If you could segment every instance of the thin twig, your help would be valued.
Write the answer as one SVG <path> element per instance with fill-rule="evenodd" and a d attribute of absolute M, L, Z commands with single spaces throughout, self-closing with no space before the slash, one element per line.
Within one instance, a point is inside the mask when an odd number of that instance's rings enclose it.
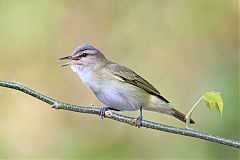
<path fill-rule="evenodd" d="M 99 115 L 100 108 L 91 106 L 88 107 L 69 104 L 62 102 L 46 96 L 31 89 L 19 83 L 10 82 L 4 81 L 0 81 L 0 86 L 13 89 L 18 90 L 34 97 L 49 104 L 55 108 L 57 109 L 61 109 L 70 111 L 77 112 L 92 114 Z M 209 141 L 225 145 L 233 147 L 240 148 L 240 143 L 239 141 L 221 137 L 219 136 L 212 135 L 205 133 L 184 128 L 180 128 L 156 123 L 150 121 L 144 120 L 142 123 L 142 127 L 150 128 L 156 130 L 182 135 L 192 137 Z M 112 113 L 111 117 L 106 117 L 120 122 L 121 122 L 132 125 L 134 125 L 134 118 L 129 117 L 121 115 L 114 113 Z"/>

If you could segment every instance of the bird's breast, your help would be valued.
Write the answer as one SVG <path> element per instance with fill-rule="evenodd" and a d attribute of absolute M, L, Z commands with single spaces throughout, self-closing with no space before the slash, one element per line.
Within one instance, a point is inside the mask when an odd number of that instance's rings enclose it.
<path fill-rule="evenodd" d="M 79 76 L 83 82 L 95 95 L 100 101 L 106 105 L 122 111 L 131 111 L 139 109 L 145 102 L 146 101 L 146 97 L 145 91 L 134 86 L 130 84 L 116 80 L 116 79 L 109 77 L 109 75 L 100 72 L 95 72 L 87 71 L 83 69 L 81 70 L 74 68 L 72 68 Z"/>
<path fill-rule="evenodd" d="M 83 68 L 83 67 L 81 68 L 77 66 L 73 66 L 72 69 L 75 73 L 76 72 L 82 81 L 89 89 L 95 93 L 96 91 L 97 93 L 99 89 L 100 91 L 101 77 L 95 72 L 93 72 L 89 70 Z"/>

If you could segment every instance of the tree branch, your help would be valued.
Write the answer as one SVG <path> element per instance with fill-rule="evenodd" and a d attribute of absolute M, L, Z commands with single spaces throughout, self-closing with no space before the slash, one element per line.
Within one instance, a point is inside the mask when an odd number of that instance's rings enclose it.
<path fill-rule="evenodd" d="M 240 148 L 240 141 L 225 138 L 218 136 L 212 135 L 205 133 L 184 128 L 181 128 L 160 124 L 153 122 L 144 120 L 142 123 L 142 127 L 150 128 L 156 130 L 173 133 L 174 134 L 182 135 L 192 137 L 209 141 L 229 146 L 233 147 Z M 32 96 L 53 106 L 57 109 L 61 109 L 70 111 L 77 112 L 92 114 L 99 115 L 100 108 L 96 107 L 88 107 L 69 104 L 62 102 L 46 96 L 31 89 L 19 83 L 10 82 L 4 81 L 0 81 L 0 86 L 13 89 L 18 90 Z M 112 113 L 111 117 L 106 117 L 120 122 L 121 122 L 132 125 L 134 125 L 134 118 L 129 117 L 113 113 Z"/>

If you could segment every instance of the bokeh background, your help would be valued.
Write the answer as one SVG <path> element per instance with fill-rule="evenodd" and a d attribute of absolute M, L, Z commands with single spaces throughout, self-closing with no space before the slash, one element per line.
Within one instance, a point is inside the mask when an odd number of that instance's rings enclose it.
<path fill-rule="evenodd" d="M 119 1 L 103 0 L 80 1 L 74 0 L 44 0 L 40 1 L 28 0 L 0 0 L 0 79 L 22 83 L 51 97 L 70 103 L 88 106 L 92 103 L 98 106 L 104 106 L 88 90 L 74 73 L 68 68 L 60 68 L 58 58 L 70 54 L 74 48 L 82 44 L 90 44 L 101 50 L 108 58 L 131 68 L 148 80 L 178 109 L 186 113 L 205 91 L 221 91 L 224 95 L 224 111 L 222 117 L 216 110 L 210 111 L 203 102 L 195 111 L 193 117 L 197 124 L 193 126 L 194 129 L 234 139 L 240 139 L 239 124 L 239 92 L 238 17 L 238 1 L 232 0 L 192 0 L 154 0 L 149 1 L 123 0 Z M 233 159 L 239 159 L 239 150 L 232 148 L 200 140 L 142 128 L 138 129 L 134 127 L 106 119 L 102 120 L 95 116 L 51 109 L 49 105 L 22 93 L 0 87 L 0 158 L 60 158 L 69 159 L 73 158 L 92 159 Z M 171 117 L 150 112 L 144 110 L 144 118 L 152 121 L 184 128 L 184 124 Z M 124 113 L 124 114 L 137 117 L 138 113 Z"/>

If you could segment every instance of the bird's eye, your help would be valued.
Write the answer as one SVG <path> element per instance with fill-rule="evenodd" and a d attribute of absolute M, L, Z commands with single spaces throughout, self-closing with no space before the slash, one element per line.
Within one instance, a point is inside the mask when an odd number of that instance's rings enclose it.
<path fill-rule="evenodd" d="M 87 53 L 84 53 L 80 56 L 85 57 L 87 56 Z"/>

